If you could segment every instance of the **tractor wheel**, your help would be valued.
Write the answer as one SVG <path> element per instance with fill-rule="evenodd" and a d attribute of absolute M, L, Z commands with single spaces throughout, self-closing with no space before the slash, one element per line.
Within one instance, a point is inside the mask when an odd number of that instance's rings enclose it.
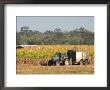
<path fill-rule="evenodd" d="M 69 60 L 69 65 L 72 65 L 72 59 Z"/>
<path fill-rule="evenodd" d="M 56 61 L 55 64 L 56 66 L 60 66 L 60 62 L 58 61 Z"/>
<path fill-rule="evenodd" d="M 80 65 L 83 65 L 84 64 L 82 58 L 79 62 Z"/>
<path fill-rule="evenodd" d="M 52 60 L 49 60 L 48 62 L 48 66 L 51 66 L 52 64 Z"/>
<path fill-rule="evenodd" d="M 64 65 L 68 66 L 69 64 L 69 60 L 67 58 L 64 62 Z"/>
<path fill-rule="evenodd" d="M 84 64 L 84 65 L 88 65 L 89 64 L 89 60 L 87 59 L 85 59 Z"/>

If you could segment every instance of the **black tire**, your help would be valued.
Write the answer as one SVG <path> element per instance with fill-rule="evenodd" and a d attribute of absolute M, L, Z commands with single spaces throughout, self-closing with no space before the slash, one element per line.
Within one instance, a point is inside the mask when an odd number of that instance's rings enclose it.
<path fill-rule="evenodd" d="M 79 61 L 79 65 L 84 65 L 84 63 L 82 59 Z"/>
<path fill-rule="evenodd" d="M 51 59 L 50 61 L 49 59 L 48 64 L 48 66 L 51 66 L 53 64 Z"/>
<path fill-rule="evenodd" d="M 84 61 L 84 65 L 88 65 L 90 63 L 88 59 L 85 59 Z"/>
<path fill-rule="evenodd" d="M 68 59 L 65 59 L 64 61 L 64 65 L 68 66 L 70 64 Z"/>
<path fill-rule="evenodd" d="M 55 64 L 56 66 L 60 66 L 60 61 L 56 61 Z"/>
<path fill-rule="evenodd" d="M 70 65 L 74 64 L 72 63 L 72 59 L 69 60 L 69 65 Z"/>

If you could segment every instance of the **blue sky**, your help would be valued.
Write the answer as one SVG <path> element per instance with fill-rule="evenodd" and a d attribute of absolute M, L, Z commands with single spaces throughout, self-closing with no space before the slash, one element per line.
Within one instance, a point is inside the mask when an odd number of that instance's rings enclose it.
<path fill-rule="evenodd" d="M 92 16 L 81 16 L 83 17 L 79 16 L 17 16 L 17 31 L 20 31 L 20 28 L 24 26 L 27 26 L 31 29 L 29 30 L 34 30 L 42 32 L 46 32 L 44 31 L 49 30 L 53 31 L 55 28 L 59 28 L 63 30 L 64 31 L 68 31 L 73 30 L 80 27 L 83 27 L 90 31 L 94 32 L 94 17 Z"/>

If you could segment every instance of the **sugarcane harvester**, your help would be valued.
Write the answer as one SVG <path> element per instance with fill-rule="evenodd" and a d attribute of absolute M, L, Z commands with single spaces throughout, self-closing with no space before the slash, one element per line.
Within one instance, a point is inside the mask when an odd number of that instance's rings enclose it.
<path fill-rule="evenodd" d="M 55 54 L 52 59 L 48 61 L 48 65 L 50 66 L 55 65 L 53 66 L 66 65 L 86 65 L 90 63 L 89 59 L 87 58 L 89 57 L 87 53 L 85 52 L 79 52 L 72 50 L 68 50 L 67 53 L 60 53 L 60 52 Z"/>

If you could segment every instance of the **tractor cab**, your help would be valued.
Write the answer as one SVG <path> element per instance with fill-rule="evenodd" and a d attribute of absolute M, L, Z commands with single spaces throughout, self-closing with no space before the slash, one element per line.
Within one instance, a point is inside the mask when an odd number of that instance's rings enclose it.
<path fill-rule="evenodd" d="M 53 61 L 58 61 L 56 60 L 60 61 L 62 60 L 66 57 L 66 53 L 56 53 L 53 57 Z"/>
<path fill-rule="evenodd" d="M 55 54 L 53 57 L 53 61 L 61 60 L 59 59 L 61 58 L 60 54 Z"/>
<path fill-rule="evenodd" d="M 58 65 L 63 65 L 64 64 L 64 60 L 66 60 L 67 56 L 67 54 L 62 52 L 60 53 L 55 53 L 51 60 L 48 61 L 48 65 L 50 66 L 53 65 L 60 66 Z"/>

